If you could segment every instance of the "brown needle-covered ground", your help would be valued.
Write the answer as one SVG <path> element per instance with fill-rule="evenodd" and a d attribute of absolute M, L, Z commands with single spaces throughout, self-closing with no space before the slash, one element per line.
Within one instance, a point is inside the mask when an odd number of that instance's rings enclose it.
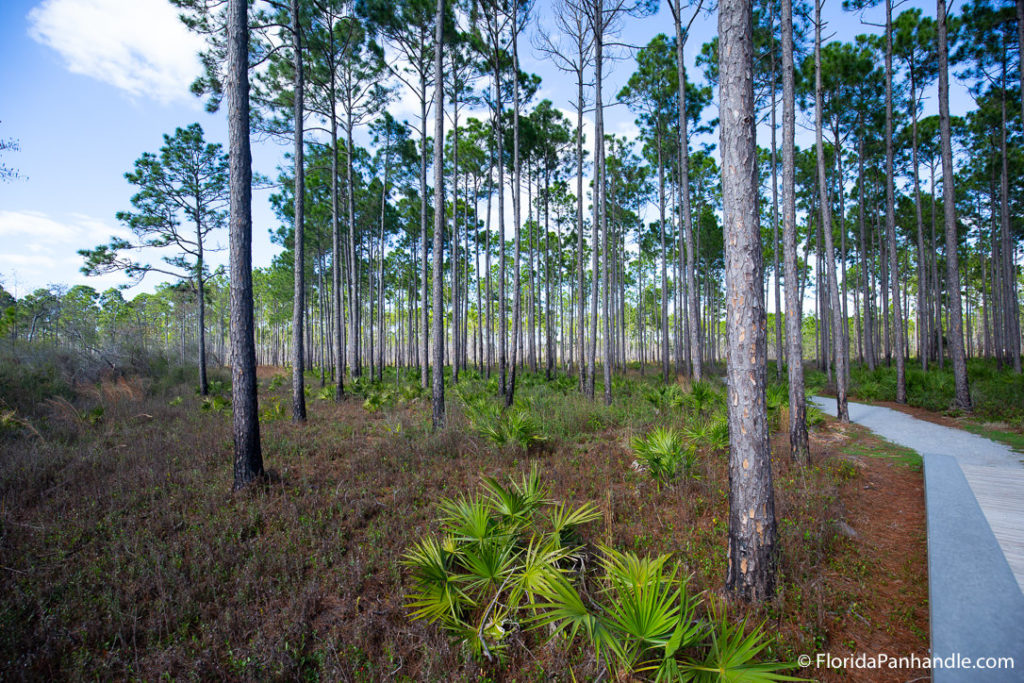
<path fill-rule="evenodd" d="M 631 467 L 630 436 L 681 418 L 658 411 L 625 388 L 609 409 L 570 394 L 554 398 L 532 384 L 547 441 L 530 452 L 492 446 L 474 433 L 451 394 L 449 428 L 432 435 L 428 405 L 420 399 L 371 414 L 355 397 L 339 404 L 311 398 L 308 424 L 292 426 L 278 405 L 287 405 L 286 389 L 261 370 L 264 457 L 271 474 L 267 484 L 232 495 L 229 412 L 202 409 L 188 387 L 158 392 L 139 379 L 109 380 L 65 406 L 54 400 L 29 429 L 9 429 L 0 440 L 0 678 L 132 678 L 406 680 L 587 680 L 601 672 L 590 651 L 580 643 L 546 642 L 535 633 L 520 635 L 503 663 L 477 663 L 435 627 L 407 619 L 403 598 L 411 583 L 399 560 L 413 541 L 435 531 L 438 501 L 476 488 L 481 474 L 518 477 L 535 462 L 553 498 L 569 502 L 595 501 L 605 518 L 582 528 L 584 538 L 642 554 L 671 553 L 692 576 L 691 589 L 720 595 L 724 579 L 728 481 L 725 452 L 701 452 L 696 479 L 663 486 Z M 775 602 L 757 607 L 732 605 L 729 616 L 764 623 L 773 640 L 766 657 L 794 662 L 801 653 L 924 655 L 928 648 L 926 561 L 922 476 L 912 457 L 856 428 L 828 422 L 813 429 L 811 467 L 791 464 L 783 437 L 773 440 L 780 547 L 780 587 Z M 927 672 L 836 671 L 811 668 L 793 674 L 826 680 L 909 680 Z"/>

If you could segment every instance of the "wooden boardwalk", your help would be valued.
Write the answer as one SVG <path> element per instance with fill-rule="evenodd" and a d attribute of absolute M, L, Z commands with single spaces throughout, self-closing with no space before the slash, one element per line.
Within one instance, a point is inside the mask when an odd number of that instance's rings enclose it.
<path fill-rule="evenodd" d="M 961 464 L 961 468 L 996 538 L 1022 591 L 1024 591 L 1024 468 L 1010 466 L 1004 467 Z"/>

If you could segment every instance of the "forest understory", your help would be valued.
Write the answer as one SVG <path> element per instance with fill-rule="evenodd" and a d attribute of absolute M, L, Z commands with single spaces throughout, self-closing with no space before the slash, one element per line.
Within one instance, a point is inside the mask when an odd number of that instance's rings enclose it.
<path fill-rule="evenodd" d="M 638 467 L 631 438 L 660 426 L 683 425 L 691 408 L 658 405 L 660 379 L 633 372 L 615 380 L 615 400 L 608 408 L 576 394 L 573 379 L 523 375 L 519 403 L 534 422 L 533 445 L 494 445 L 459 398 L 450 397 L 448 428 L 432 433 L 429 401 L 411 376 L 388 389 L 361 381 L 342 403 L 318 399 L 311 375 L 309 422 L 297 428 L 284 418 L 289 392 L 283 368 L 260 367 L 261 426 L 269 476 L 263 485 L 231 495 L 231 424 L 224 378 L 214 379 L 212 397 L 200 398 L 181 372 L 154 379 L 138 376 L 112 377 L 40 398 L 30 416 L 7 410 L 0 450 L 0 667 L 3 679 L 123 678 L 397 680 L 591 680 L 608 674 L 587 646 L 532 630 L 512 633 L 503 660 L 478 659 L 434 625 L 408 619 L 411 578 L 401 558 L 418 539 L 435 532 L 439 502 L 476 489 L 483 474 L 520 479 L 534 464 L 554 500 L 595 504 L 603 518 L 579 529 L 588 552 L 604 544 L 642 557 L 670 552 L 706 603 L 724 600 L 728 506 L 728 449 L 701 447 L 688 475 L 660 482 Z M 927 567 L 922 476 L 917 455 L 876 438 L 861 428 L 823 418 L 811 431 L 812 464 L 805 468 L 790 462 L 785 434 L 771 431 L 779 546 L 779 586 L 774 599 L 760 606 L 729 604 L 729 620 L 763 625 L 770 641 L 760 659 L 793 663 L 800 654 L 928 653 Z M 822 680 L 881 680 L 878 673 L 794 668 L 790 674 Z M 458 384 L 463 395 L 487 391 L 487 380 L 469 371 Z M 900 670 L 890 680 L 903 680 L 927 673 Z"/>

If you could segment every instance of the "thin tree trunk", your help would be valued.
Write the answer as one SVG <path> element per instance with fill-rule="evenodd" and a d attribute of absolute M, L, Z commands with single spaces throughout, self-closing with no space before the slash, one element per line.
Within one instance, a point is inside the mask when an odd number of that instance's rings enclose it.
<path fill-rule="evenodd" d="M 306 421 L 306 410 L 304 388 L 304 322 L 305 304 L 304 213 L 304 159 L 303 154 L 304 96 L 304 74 L 299 6 L 299 0 L 291 0 L 291 29 L 293 37 L 294 81 L 294 158 L 295 164 L 294 197 L 294 278 L 292 372 L 292 422 L 299 423 Z"/>
<path fill-rule="evenodd" d="M 897 375 L 896 403 L 905 403 L 907 398 L 904 347 L 903 313 L 900 300 L 895 227 L 895 211 L 893 153 L 893 79 L 892 56 L 892 0 L 885 0 L 886 14 L 885 34 L 886 38 L 885 75 L 886 122 L 885 127 L 886 145 L 885 175 L 886 197 L 886 225 L 894 323 Z"/>
<path fill-rule="evenodd" d="M 776 362 L 776 380 L 780 381 L 784 355 L 782 325 L 782 306 L 781 302 L 779 257 L 780 241 L 778 218 L 778 179 L 777 146 L 776 136 L 777 132 L 777 91 L 776 68 L 776 52 L 773 45 L 771 52 L 770 68 L 771 72 L 770 84 L 771 92 L 771 148 L 772 213 L 773 247 L 773 267 L 775 312 Z M 774 33 L 774 18 L 775 2 L 771 6 L 772 17 L 771 24 Z"/>
<path fill-rule="evenodd" d="M 520 107 L 517 15 L 518 11 L 518 1 L 513 0 L 512 34 L 513 62 L 513 196 L 514 250 L 513 332 L 511 367 L 509 381 L 505 397 L 505 407 L 510 407 L 514 401 L 515 384 L 517 369 L 517 360 L 520 356 L 521 330 L 521 210 L 521 170 L 520 147 L 519 112 Z"/>
<path fill-rule="evenodd" d="M 1006 68 L 1004 64 L 1002 79 L 1000 149 L 1001 162 L 1000 185 L 1000 219 L 1002 270 L 1001 277 L 1004 320 L 1004 345 L 1015 374 L 1021 374 L 1022 370 L 1020 345 L 1019 306 L 1015 290 L 1016 277 L 1014 263 L 1015 242 L 1011 239 L 1010 232 L 1007 123 L 1006 100 Z"/>
<path fill-rule="evenodd" d="M 925 302 L 927 295 L 929 278 L 925 261 L 923 215 L 921 202 L 918 151 L 918 136 L 916 70 L 915 65 L 912 61 L 909 68 L 910 84 L 910 100 L 908 104 L 912 125 L 912 162 L 918 254 L 917 275 L 917 290 L 918 326 L 917 335 L 919 360 L 923 370 L 928 371 L 929 350 L 927 344 L 929 336 L 929 322 L 927 318 L 927 306 Z"/>
<path fill-rule="evenodd" d="M 660 125 L 657 134 L 657 152 L 659 195 L 659 228 L 661 255 L 661 307 L 660 316 L 661 332 L 662 378 L 665 383 L 669 383 L 669 342 L 668 309 L 667 258 L 665 231 L 666 214 L 665 177 L 662 150 L 663 132 Z M 642 304 L 643 296 L 641 290 L 640 300 Z"/>
<path fill-rule="evenodd" d="M 816 137 L 819 195 L 824 238 L 826 273 L 833 327 L 832 332 L 835 366 L 835 374 L 837 393 L 837 416 L 840 422 L 849 422 L 849 415 L 847 403 L 847 379 L 848 349 L 843 332 L 844 320 L 840 303 L 837 279 L 835 252 L 833 243 L 831 205 L 829 199 L 823 147 L 822 122 L 823 115 L 821 65 L 821 6 L 825 0 L 815 0 L 815 101 Z"/>
<path fill-rule="evenodd" d="M 420 379 L 422 388 L 427 389 L 429 377 L 429 336 L 428 280 L 427 203 L 427 121 L 426 78 L 422 77 L 420 82 L 421 146 L 420 189 L 420 204 L 421 210 L 420 225 L 421 271 L 421 297 L 422 307 L 420 325 L 420 335 L 418 356 L 420 367 Z M 437 141 L 436 144 L 443 145 L 443 141 Z"/>
<path fill-rule="evenodd" d="M 692 219 L 689 192 L 689 165 L 686 98 L 686 82 L 684 60 L 684 48 L 686 36 L 684 36 L 681 23 L 681 0 L 676 0 L 675 4 L 669 6 L 674 8 L 673 15 L 677 39 L 676 43 L 677 71 L 679 83 L 678 95 L 679 99 L 679 119 L 680 135 L 679 146 L 680 190 L 683 215 L 683 229 L 687 252 L 685 277 L 687 291 L 689 295 L 686 305 L 688 318 L 692 321 L 689 341 L 690 345 L 691 373 L 694 379 L 701 380 L 703 375 L 700 339 L 696 322 L 698 318 L 697 291 L 694 285 L 694 268 L 695 258 Z"/>
<path fill-rule="evenodd" d="M 444 88 L 443 65 L 444 23 L 444 0 L 436 0 L 434 62 L 435 84 L 434 104 L 435 108 L 433 161 L 434 167 L 434 213 L 432 297 L 433 313 L 433 336 L 434 340 L 432 390 L 432 424 L 435 431 L 445 427 L 444 377 L 444 355 L 443 330 L 444 318 L 442 289 L 443 271 L 443 242 L 445 222 L 443 145 L 444 137 Z"/>
<path fill-rule="evenodd" d="M 595 77 L 595 126 L 594 157 L 595 171 L 592 196 L 593 210 L 592 239 L 591 327 L 591 337 L 588 361 L 587 396 L 593 400 L 595 396 L 597 336 L 597 315 L 598 295 L 600 280 L 598 266 L 601 239 L 600 232 L 604 198 L 603 159 L 603 117 L 596 113 L 601 111 L 602 101 L 601 89 L 603 62 L 603 0 L 593 0 L 594 5 Z"/>
<path fill-rule="evenodd" d="M 197 256 L 196 270 L 198 305 L 198 330 L 200 395 L 204 396 L 208 395 L 207 361 L 206 356 L 205 311 L 205 291 L 203 273 L 204 267 L 201 223 L 198 219 L 199 214 L 197 210 L 196 234 Z"/>
<path fill-rule="evenodd" d="M 586 306 L 584 267 L 584 227 L 583 204 L 583 125 L 584 91 L 583 73 L 581 69 L 577 74 L 577 115 L 576 138 L 576 169 L 577 265 L 577 288 L 578 304 L 577 343 L 579 361 L 578 366 L 578 390 L 583 394 L 587 389 L 586 383 L 585 342 L 586 319 L 585 321 Z"/>
<path fill-rule="evenodd" d="M 782 142 L 783 172 L 782 192 L 783 196 L 783 244 L 785 276 L 787 365 L 789 382 L 789 428 L 791 457 L 799 463 L 809 463 L 809 450 L 806 420 L 806 401 L 804 391 L 802 330 L 802 295 L 797 267 L 797 244 L 795 178 L 795 87 L 792 0 L 781 0 L 783 104 L 783 138 Z"/>
<path fill-rule="evenodd" d="M 860 255 L 864 308 L 864 340 L 866 364 L 870 371 L 874 371 L 876 360 L 874 345 L 874 334 L 872 322 L 872 303 L 874 298 L 869 283 L 869 261 L 867 252 L 866 223 L 864 214 L 866 210 L 865 198 L 864 164 L 863 135 L 858 142 L 858 212 L 859 234 L 858 248 Z"/>

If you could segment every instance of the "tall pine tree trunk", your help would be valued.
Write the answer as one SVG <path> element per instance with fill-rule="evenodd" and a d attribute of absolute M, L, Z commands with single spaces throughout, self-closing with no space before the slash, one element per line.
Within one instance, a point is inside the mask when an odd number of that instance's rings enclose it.
<path fill-rule="evenodd" d="M 513 404 L 518 361 L 521 357 L 520 353 L 521 337 L 521 194 L 521 174 L 519 112 L 520 104 L 518 48 L 518 0 L 513 0 L 512 35 L 513 63 L 513 203 L 514 240 L 513 307 L 512 321 L 513 325 L 512 354 L 509 381 L 505 397 L 506 408 Z"/>
<path fill-rule="evenodd" d="M 299 423 L 306 421 L 306 410 L 304 388 L 304 370 L 305 364 L 304 345 L 305 283 L 304 234 L 304 160 L 303 156 L 304 92 L 304 74 L 299 6 L 299 0 L 291 0 L 291 29 L 293 37 L 294 81 L 294 157 L 295 167 L 294 190 L 294 279 L 292 337 L 292 422 Z"/>
<path fill-rule="evenodd" d="M 577 282 L 578 318 L 576 331 L 578 356 L 578 390 L 583 394 L 586 390 L 585 336 L 586 326 L 586 308 L 584 262 L 584 226 L 583 203 L 583 125 L 584 91 L 583 73 L 582 68 L 577 74 L 577 106 L 576 147 L 576 187 L 577 249 Z"/>
<path fill-rule="evenodd" d="M 679 82 L 679 157 L 680 179 L 679 187 L 683 217 L 683 228 L 686 250 L 685 286 L 688 294 L 686 305 L 686 315 L 690 322 L 689 351 L 691 366 L 691 373 L 694 379 L 700 380 L 703 375 L 701 346 L 698 325 L 697 289 L 694 285 L 695 256 L 689 187 L 689 165 L 686 102 L 686 82 L 683 50 L 686 37 L 683 32 L 681 22 L 682 0 L 675 0 L 674 5 L 670 2 L 673 14 L 676 36 L 677 73 Z"/>
<path fill-rule="evenodd" d="M 907 399 L 904 345 L 903 311 L 900 299 L 895 224 L 894 172 L 893 119 L 892 17 L 892 0 L 885 0 L 886 12 L 885 34 L 886 38 L 885 71 L 885 94 L 886 104 L 885 145 L 886 149 L 885 170 L 886 202 L 886 225 L 889 266 L 889 275 L 891 286 L 897 374 L 897 383 L 896 398 L 897 403 L 905 403 Z"/>
<path fill-rule="evenodd" d="M 947 20 L 945 0 L 937 0 L 937 18 L 939 101 L 939 115 L 943 179 L 943 193 L 946 252 L 946 276 L 948 296 L 948 337 L 950 353 L 953 366 L 956 391 L 956 403 L 959 409 L 966 411 L 973 410 L 969 389 L 964 345 L 958 252 L 957 225 L 949 107 Z M 1018 0 L 1018 16 L 1021 12 L 1022 2 Z"/>
<path fill-rule="evenodd" d="M 840 302 L 837 279 L 831 210 L 825 166 L 822 129 L 822 121 L 823 115 L 821 65 L 821 7 L 824 0 L 815 0 L 815 119 L 819 197 L 824 238 L 824 243 L 827 286 L 832 318 L 832 330 L 833 352 L 835 363 L 835 376 L 837 392 L 837 417 L 842 422 L 849 422 L 849 415 L 847 403 L 847 380 L 848 348 L 843 330 L 845 323 Z"/>
<path fill-rule="evenodd" d="M 443 330 L 444 318 L 442 289 L 443 279 L 443 244 L 445 221 L 443 145 L 444 135 L 444 87 L 443 64 L 444 22 L 444 0 L 436 0 L 434 63 L 435 84 L 434 107 L 434 215 L 432 304 L 433 312 L 433 331 L 432 422 L 434 430 L 444 428 L 445 422 L 444 381 L 444 355 Z"/>
<path fill-rule="evenodd" d="M 246 0 L 229 0 L 227 11 L 227 51 L 228 69 L 225 95 L 228 103 L 229 151 L 229 204 L 230 336 L 232 379 L 232 421 L 234 448 L 233 489 L 238 491 L 264 474 L 260 439 L 258 411 L 251 256 L 252 223 L 251 214 L 251 195 L 252 177 L 249 132 L 249 49 L 248 10 Z"/>
<path fill-rule="evenodd" d="M 595 127 L 594 156 L 595 169 L 592 199 L 593 206 L 591 296 L 591 335 L 588 353 L 588 366 L 586 394 L 591 399 L 595 398 L 597 340 L 597 311 L 600 280 L 598 268 L 601 237 L 600 233 L 602 209 L 604 201 L 603 172 L 603 119 L 595 113 Z M 599 112 L 601 108 L 601 90 L 603 59 L 603 0 L 593 0 L 593 5 L 595 64 L 595 112 Z"/>
<path fill-rule="evenodd" d="M 785 277 L 787 366 L 789 382 L 789 427 L 790 449 L 793 459 L 801 463 L 809 463 L 809 450 L 806 420 L 806 402 L 804 390 L 802 328 L 802 294 L 797 267 L 797 243 L 795 177 L 795 87 L 792 0 L 781 0 L 783 103 L 783 138 L 782 142 L 783 172 L 782 192 L 783 196 L 783 244 Z"/>
<path fill-rule="evenodd" d="M 777 539 L 765 393 L 766 317 L 762 293 L 762 248 L 758 218 L 758 199 L 753 80 L 752 8 L 749 0 L 720 0 L 719 9 L 721 143 L 726 285 L 728 408 L 730 439 L 729 475 L 730 479 L 727 590 L 732 596 L 751 601 L 767 601 L 774 595 Z"/>
<path fill-rule="evenodd" d="M 429 372 L 429 341 L 428 272 L 427 211 L 427 122 L 426 78 L 422 76 L 420 84 L 421 149 L 420 178 L 420 235 L 421 265 L 420 271 L 421 283 L 421 298 L 420 335 L 418 355 L 420 367 L 420 375 L 421 385 L 425 390 L 428 386 Z"/>

